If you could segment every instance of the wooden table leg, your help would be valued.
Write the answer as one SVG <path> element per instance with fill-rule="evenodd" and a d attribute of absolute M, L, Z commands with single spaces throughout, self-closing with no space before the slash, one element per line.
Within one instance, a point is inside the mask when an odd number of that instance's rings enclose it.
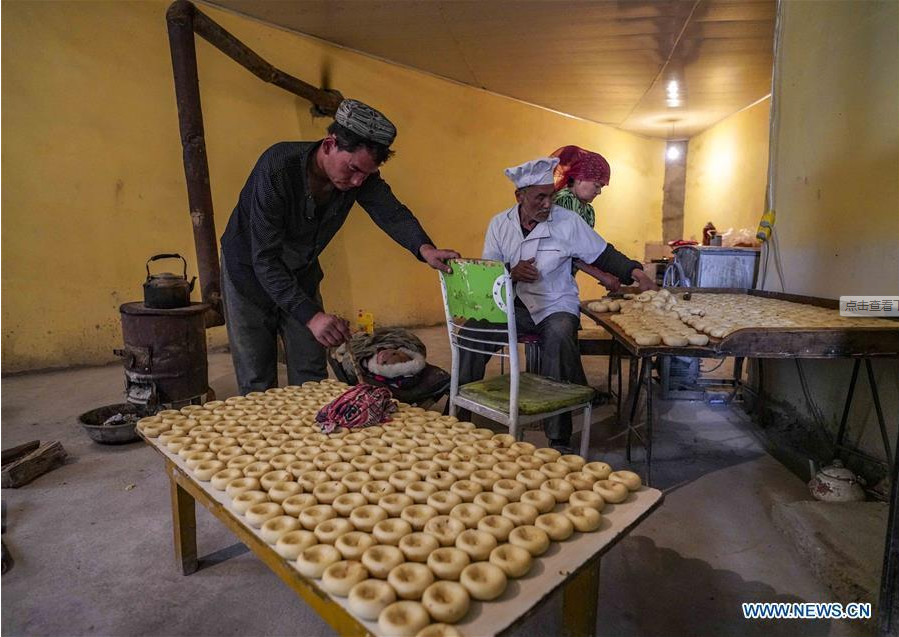
<path fill-rule="evenodd" d="M 632 444 L 633 436 L 636 430 L 636 418 L 639 398 L 641 387 L 643 380 L 643 368 L 645 365 L 645 358 L 631 358 L 631 363 L 632 367 L 630 384 L 629 385 L 630 393 L 627 399 L 631 406 L 629 418 L 627 422 L 626 451 L 626 460 L 631 463 L 632 457 Z"/>
<path fill-rule="evenodd" d="M 167 463 L 167 472 L 170 482 L 174 545 L 176 564 L 181 570 L 183 575 L 190 575 L 198 570 L 198 562 L 196 536 L 195 499 L 178 484 L 173 474 L 176 469 Z"/>
<path fill-rule="evenodd" d="M 562 602 L 563 610 L 563 634 L 567 637 L 594 637 L 596 632 L 597 614 L 597 605 L 599 590 L 600 564 L 600 558 L 596 557 L 592 560 L 576 575 L 565 585 Z"/>
<path fill-rule="evenodd" d="M 653 408 L 652 367 L 652 358 L 648 357 L 644 359 L 644 372 L 645 376 L 643 382 L 645 386 L 646 398 L 646 404 L 645 425 L 644 429 L 645 435 L 644 445 L 645 449 L 646 477 L 646 486 L 651 485 L 652 440 L 653 434 Z"/>

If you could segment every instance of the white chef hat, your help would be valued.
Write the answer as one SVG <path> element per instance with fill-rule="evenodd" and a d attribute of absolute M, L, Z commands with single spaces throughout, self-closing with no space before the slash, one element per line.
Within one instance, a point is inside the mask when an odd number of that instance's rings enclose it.
<path fill-rule="evenodd" d="M 556 158 L 544 157 L 529 161 L 517 166 L 504 169 L 505 174 L 515 185 L 517 189 L 538 185 L 550 185 L 554 184 L 554 170 L 560 160 Z"/>

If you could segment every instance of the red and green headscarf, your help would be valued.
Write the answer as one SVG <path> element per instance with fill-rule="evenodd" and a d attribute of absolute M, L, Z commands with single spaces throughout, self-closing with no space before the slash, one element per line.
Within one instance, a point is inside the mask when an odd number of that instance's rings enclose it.
<path fill-rule="evenodd" d="M 554 170 L 554 181 L 555 189 L 559 190 L 567 186 L 570 179 L 599 182 L 604 186 L 608 186 L 610 179 L 610 166 L 606 159 L 601 155 L 573 145 L 568 145 L 558 149 L 550 155 L 561 160 Z"/>

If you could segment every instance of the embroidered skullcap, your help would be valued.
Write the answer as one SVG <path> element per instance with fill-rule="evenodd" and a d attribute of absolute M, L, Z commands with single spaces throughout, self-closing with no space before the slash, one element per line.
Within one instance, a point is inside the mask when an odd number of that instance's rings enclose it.
<path fill-rule="evenodd" d="M 339 106 L 335 115 L 335 120 L 344 127 L 369 140 L 389 147 L 393 142 L 396 136 L 396 127 L 390 120 L 377 110 L 361 102 L 351 99 L 344 99 Z"/>
<path fill-rule="evenodd" d="M 545 157 L 529 161 L 517 166 L 505 169 L 503 173 L 515 184 L 516 188 L 524 188 L 529 186 L 542 185 L 551 185 L 554 183 L 553 172 L 559 161 L 557 158 L 549 158 Z"/>

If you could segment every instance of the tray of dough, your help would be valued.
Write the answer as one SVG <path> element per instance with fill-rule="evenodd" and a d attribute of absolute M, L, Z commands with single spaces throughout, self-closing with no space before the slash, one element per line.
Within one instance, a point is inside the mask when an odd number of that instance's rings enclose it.
<path fill-rule="evenodd" d="M 348 386 L 330 379 L 161 412 L 138 423 L 141 435 L 276 554 L 375 635 L 498 635 L 563 584 L 590 560 L 606 551 L 662 501 L 661 492 L 643 486 L 637 474 L 515 440 L 512 436 L 399 402 L 391 420 L 373 427 L 324 433 L 314 419 L 319 409 L 344 392 Z"/>
<path fill-rule="evenodd" d="M 899 320 L 883 318 L 845 317 L 840 315 L 837 301 L 819 298 L 743 289 L 711 288 L 667 288 L 657 292 L 651 291 L 582 302 L 581 311 L 607 329 L 635 356 L 675 355 L 719 358 L 729 356 L 785 358 L 895 357 L 899 356 Z"/>

